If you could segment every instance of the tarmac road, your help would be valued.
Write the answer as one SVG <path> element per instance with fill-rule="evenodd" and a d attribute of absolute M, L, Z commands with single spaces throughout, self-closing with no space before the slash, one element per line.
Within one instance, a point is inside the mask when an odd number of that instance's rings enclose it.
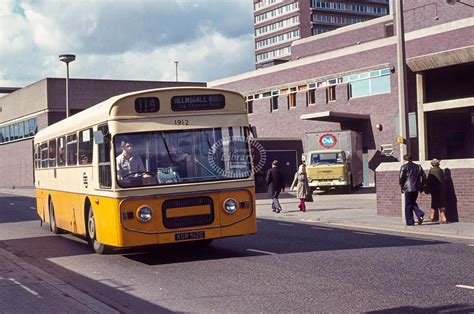
<path fill-rule="evenodd" d="M 315 221 L 319 213 L 314 209 L 315 220 L 289 208 L 293 198 L 284 199 L 288 207 L 283 215 L 275 217 L 265 199 L 258 202 L 258 231 L 256 235 L 217 240 L 208 249 L 199 249 L 189 246 L 166 247 L 148 252 L 133 252 L 104 256 L 93 254 L 84 242 L 69 235 L 52 235 L 46 226 L 40 227 L 34 211 L 34 198 L 0 195 L 0 312 L 115 312 L 266 312 L 376 312 L 380 311 L 405 312 L 423 312 L 452 311 L 460 313 L 474 311 L 474 278 L 472 267 L 474 252 L 473 241 L 456 237 L 442 237 L 423 234 L 409 234 L 404 231 L 383 231 L 343 227 Z M 350 201 L 340 197 L 340 204 L 332 200 L 325 205 L 320 197 L 314 206 L 339 208 L 340 212 L 352 210 L 345 203 L 357 207 L 357 196 L 352 196 Z M 360 196 L 360 205 L 370 201 L 370 196 Z"/>

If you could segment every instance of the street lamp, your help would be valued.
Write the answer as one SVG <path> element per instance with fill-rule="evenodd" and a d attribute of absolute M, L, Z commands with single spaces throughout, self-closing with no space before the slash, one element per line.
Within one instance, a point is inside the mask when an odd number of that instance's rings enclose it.
<path fill-rule="evenodd" d="M 395 0 L 395 9 L 396 27 L 397 47 L 398 89 L 399 111 L 399 135 L 397 139 L 400 145 L 399 153 L 400 155 L 400 162 L 403 163 L 403 157 L 407 152 L 407 145 L 408 141 L 407 136 L 407 117 L 406 110 L 407 96 L 406 92 L 407 88 L 406 79 L 406 67 L 405 44 L 404 33 L 403 10 L 403 0 Z M 404 215 L 405 199 L 403 193 L 401 196 L 401 202 L 402 222 Z"/>
<path fill-rule="evenodd" d="M 175 69 L 176 81 L 178 81 L 178 62 L 180 61 L 174 61 L 175 65 Z"/>
<path fill-rule="evenodd" d="M 61 54 L 63 55 L 59 55 L 59 60 L 66 63 L 67 70 L 66 85 L 66 118 L 70 117 L 69 116 L 69 86 L 68 88 L 69 82 L 69 63 L 75 60 L 76 58 L 76 56 L 72 54 Z"/>

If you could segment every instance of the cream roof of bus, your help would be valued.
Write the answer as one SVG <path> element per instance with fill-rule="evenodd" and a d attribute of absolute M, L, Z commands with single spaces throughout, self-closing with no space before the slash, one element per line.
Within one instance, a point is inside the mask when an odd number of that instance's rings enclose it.
<path fill-rule="evenodd" d="M 160 95 L 176 96 L 178 90 L 180 95 L 189 95 L 190 91 L 194 95 L 214 93 L 221 93 L 226 95 L 226 100 L 228 96 L 238 98 L 243 104 L 244 100 L 242 95 L 236 92 L 222 89 L 201 87 L 175 87 L 173 88 L 161 88 L 137 91 L 114 96 L 108 99 L 82 111 L 47 127 L 39 131 L 35 136 L 35 142 L 38 143 L 63 134 L 69 133 L 102 123 L 106 121 L 121 118 L 128 118 L 123 115 L 116 115 L 113 109 L 119 102 L 137 95 L 156 96 L 160 99 L 160 106 L 162 106 Z M 167 110 L 161 110 L 157 113 L 148 113 L 143 115 L 143 117 L 153 117 L 171 114 L 175 116 L 189 114 L 189 112 L 172 112 L 170 108 Z M 229 110 L 227 104 L 225 109 L 218 111 L 231 111 L 235 112 L 237 110 Z M 209 113 L 213 110 L 206 110 L 202 113 Z M 246 112 L 243 106 L 239 111 Z M 135 113 L 133 117 L 139 116 Z"/>

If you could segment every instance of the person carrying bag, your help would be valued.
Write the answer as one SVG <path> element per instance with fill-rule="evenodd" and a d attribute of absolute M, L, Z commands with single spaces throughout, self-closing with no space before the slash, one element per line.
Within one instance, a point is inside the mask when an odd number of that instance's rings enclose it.
<path fill-rule="evenodd" d="M 297 196 L 300 200 L 299 208 L 301 212 L 306 212 L 305 202 L 313 202 L 312 192 L 309 186 L 309 182 L 307 176 L 306 170 L 306 166 L 307 165 L 303 164 L 299 166 L 299 170 L 295 174 L 294 179 L 289 190 L 293 190 L 296 185 Z"/>

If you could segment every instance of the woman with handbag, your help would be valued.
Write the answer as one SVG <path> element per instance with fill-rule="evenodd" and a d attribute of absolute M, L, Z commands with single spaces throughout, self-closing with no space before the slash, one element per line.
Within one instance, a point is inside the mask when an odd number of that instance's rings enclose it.
<path fill-rule="evenodd" d="M 312 196 L 312 192 L 309 186 L 306 170 L 306 166 L 307 165 L 303 164 L 299 166 L 299 170 L 295 174 L 294 179 L 290 188 L 292 191 L 296 185 L 297 196 L 300 200 L 299 208 L 301 212 L 306 212 L 305 201 L 312 202 L 313 200 Z"/>

